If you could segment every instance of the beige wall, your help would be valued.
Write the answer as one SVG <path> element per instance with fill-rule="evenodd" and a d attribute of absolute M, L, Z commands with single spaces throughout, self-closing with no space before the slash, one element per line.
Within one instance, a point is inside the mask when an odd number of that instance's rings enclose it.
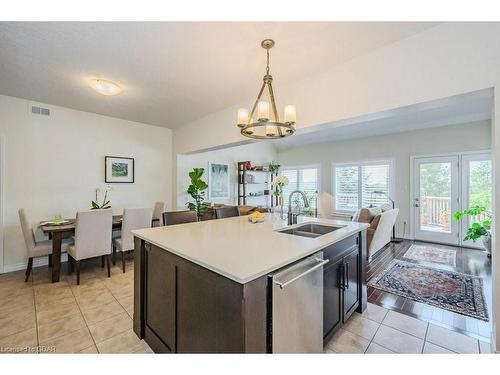
<path fill-rule="evenodd" d="M 95 188 L 104 186 L 104 155 L 135 157 L 135 184 L 114 184 L 114 189 L 111 193 L 111 203 L 114 211 L 120 213 L 124 207 L 137 206 L 152 206 L 157 199 L 171 204 L 172 148 L 172 135 L 170 129 L 147 125 L 55 106 L 48 106 L 52 112 L 50 117 L 30 115 L 28 109 L 29 101 L 0 95 L 0 134 L 4 139 L 3 184 L 3 223 L 4 267 L 6 271 L 21 267 L 26 258 L 26 252 L 20 228 L 17 210 L 22 207 L 26 209 L 33 222 L 49 218 L 56 214 L 74 218 L 77 209 L 87 209 L 95 195 Z"/>
<path fill-rule="evenodd" d="M 191 181 L 188 176 L 189 171 L 195 168 L 205 168 L 205 181 L 208 181 L 208 162 L 216 162 L 229 163 L 230 167 L 231 196 L 229 200 L 217 200 L 216 203 L 221 203 L 233 205 L 237 205 L 237 162 L 250 160 L 253 165 L 267 165 L 272 161 L 277 159 L 277 153 L 275 147 L 268 142 L 258 142 L 252 144 L 233 147 L 212 151 L 186 155 L 178 155 L 177 160 L 177 205 L 178 209 L 186 209 L 185 203 L 191 198 L 185 193 Z M 254 205 L 265 205 L 265 199 L 260 196 L 255 198 L 248 198 L 247 204 Z M 250 190 L 254 189 L 258 190 L 263 188 L 257 185 L 255 186 L 248 186 Z"/>
<path fill-rule="evenodd" d="M 332 193 L 332 163 L 342 163 L 375 160 L 393 160 L 394 174 L 394 199 L 400 211 L 396 225 L 398 236 L 403 236 L 404 222 L 406 222 L 406 238 L 409 234 L 410 216 L 410 156 L 415 155 L 486 150 L 490 149 L 491 139 L 490 122 L 476 122 L 476 123 L 456 125 L 401 133 L 308 145 L 278 152 L 278 160 L 282 166 L 289 166 L 319 164 L 321 168 L 321 201 L 320 212 L 327 217 L 332 211 L 333 204 Z"/>

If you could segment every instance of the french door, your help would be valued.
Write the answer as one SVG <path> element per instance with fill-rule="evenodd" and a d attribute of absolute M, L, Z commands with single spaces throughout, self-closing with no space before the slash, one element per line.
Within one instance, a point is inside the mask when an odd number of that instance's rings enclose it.
<path fill-rule="evenodd" d="M 458 245 L 460 240 L 459 235 L 459 226 L 457 222 L 452 219 L 452 214 L 459 209 L 459 156 L 439 156 L 441 157 L 414 158 L 414 189 L 415 239 L 426 241 L 445 243 Z"/>
<path fill-rule="evenodd" d="M 492 206 L 492 168 L 491 157 L 489 153 L 465 153 L 461 154 L 427 157 L 418 157 L 414 159 L 414 166 L 413 186 L 414 239 L 419 240 L 471 247 L 481 247 L 481 242 L 463 241 L 467 229 L 472 222 L 486 219 L 483 217 L 465 218 L 459 222 L 454 221 L 452 217 L 455 211 L 465 209 L 475 205 L 485 206 L 490 213 Z"/>

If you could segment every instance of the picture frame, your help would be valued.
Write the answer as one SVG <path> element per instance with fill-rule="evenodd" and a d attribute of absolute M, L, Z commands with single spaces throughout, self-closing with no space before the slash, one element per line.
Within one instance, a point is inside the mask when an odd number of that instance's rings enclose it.
<path fill-rule="evenodd" d="M 229 163 L 209 162 L 208 171 L 209 171 L 208 182 L 209 188 L 208 186 L 209 199 L 230 200 L 230 167 Z"/>
<path fill-rule="evenodd" d="M 135 162 L 134 158 L 125 157 L 109 156 L 105 156 L 105 183 L 134 183 L 135 179 Z"/>

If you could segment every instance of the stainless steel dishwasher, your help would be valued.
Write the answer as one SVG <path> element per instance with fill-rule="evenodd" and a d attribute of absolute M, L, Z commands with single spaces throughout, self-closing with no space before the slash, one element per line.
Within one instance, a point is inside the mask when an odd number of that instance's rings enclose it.
<path fill-rule="evenodd" d="M 329 261 L 323 259 L 323 252 L 319 252 L 269 276 L 270 280 L 270 309 L 271 313 L 269 331 L 270 351 L 274 353 L 323 353 L 323 266 Z"/>

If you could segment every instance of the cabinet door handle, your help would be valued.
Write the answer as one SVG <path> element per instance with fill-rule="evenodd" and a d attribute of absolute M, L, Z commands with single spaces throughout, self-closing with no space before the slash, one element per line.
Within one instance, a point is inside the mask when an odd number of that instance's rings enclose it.
<path fill-rule="evenodd" d="M 341 290 L 345 290 L 344 279 L 344 266 L 345 265 L 341 264 L 338 269 L 339 277 L 339 286 Z"/>
<path fill-rule="evenodd" d="M 345 263 L 344 271 L 345 271 L 344 282 L 346 285 L 347 290 L 349 287 L 349 263 Z"/>

